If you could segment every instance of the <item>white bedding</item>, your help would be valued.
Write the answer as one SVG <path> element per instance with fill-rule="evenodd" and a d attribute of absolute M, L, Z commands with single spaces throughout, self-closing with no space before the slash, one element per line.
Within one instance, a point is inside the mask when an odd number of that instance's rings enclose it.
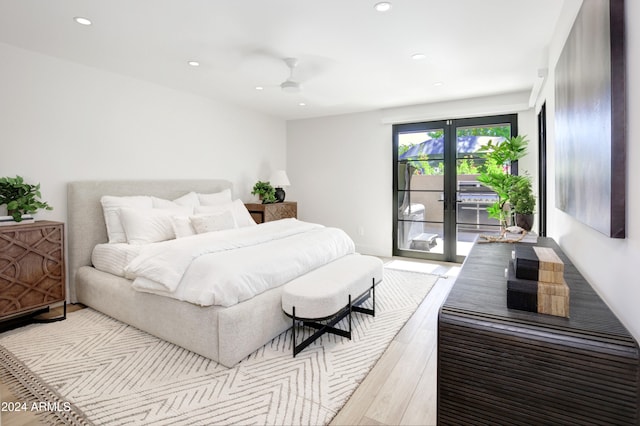
<path fill-rule="evenodd" d="M 92 253 L 92 265 L 98 270 L 122 277 L 125 277 L 125 268 L 135 257 L 139 255 L 143 247 L 140 245 L 134 245 L 126 243 L 103 243 L 95 246 Z"/>
<path fill-rule="evenodd" d="M 126 269 L 127 278 L 133 279 L 133 289 L 166 296 L 204 306 L 215 305 L 230 306 L 251 298 L 269 289 L 277 287 L 309 271 L 355 251 L 354 243 L 343 230 L 291 219 L 285 219 L 255 226 L 201 234 L 189 237 L 146 245 L 137 257 L 130 262 Z"/>

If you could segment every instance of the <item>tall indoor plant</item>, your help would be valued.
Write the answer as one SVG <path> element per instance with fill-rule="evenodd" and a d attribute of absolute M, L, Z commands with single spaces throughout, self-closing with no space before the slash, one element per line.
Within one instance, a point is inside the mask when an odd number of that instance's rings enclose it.
<path fill-rule="evenodd" d="M 39 209 L 52 210 L 46 201 L 41 201 L 40 183 L 34 185 L 25 182 L 20 175 L 15 177 L 4 177 L 0 178 L 0 205 L 6 205 L 8 215 L 12 217 L 14 221 L 21 222 L 24 215 L 36 213 Z"/>
<path fill-rule="evenodd" d="M 509 203 L 511 187 L 522 177 L 510 173 L 511 164 L 526 155 L 528 142 L 526 136 L 518 135 L 495 144 L 491 141 L 479 149 L 485 153 L 485 162 L 477 179 L 481 183 L 485 186 L 493 190 L 498 196 L 498 200 L 487 209 L 489 216 L 499 220 L 501 226 L 505 229 L 510 213 Z"/>

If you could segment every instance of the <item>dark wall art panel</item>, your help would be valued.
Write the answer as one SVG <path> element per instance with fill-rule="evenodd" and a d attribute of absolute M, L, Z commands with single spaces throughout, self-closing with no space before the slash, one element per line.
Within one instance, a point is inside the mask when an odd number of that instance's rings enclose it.
<path fill-rule="evenodd" d="M 624 20 L 624 0 L 585 0 L 567 40 L 556 68 L 555 78 L 556 164 L 556 207 L 609 237 L 625 238 L 626 208 L 626 148 Z"/>

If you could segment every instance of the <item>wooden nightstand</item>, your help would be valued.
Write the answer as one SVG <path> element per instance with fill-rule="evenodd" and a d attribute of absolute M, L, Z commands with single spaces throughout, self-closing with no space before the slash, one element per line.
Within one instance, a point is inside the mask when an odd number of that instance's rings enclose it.
<path fill-rule="evenodd" d="M 264 204 L 258 203 L 246 203 L 245 205 L 256 223 L 260 223 L 289 218 L 297 218 L 297 202 L 285 202 L 279 203 Z"/>
<path fill-rule="evenodd" d="M 37 221 L 29 224 L 20 224 L 0 227 L 0 292 L 0 328 L 7 327 L 16 317 L 31 313 L 35 314 L 48 311 L 50 305 L 60 302 L 65 302 L 64 223 L 49 221 Z"/>

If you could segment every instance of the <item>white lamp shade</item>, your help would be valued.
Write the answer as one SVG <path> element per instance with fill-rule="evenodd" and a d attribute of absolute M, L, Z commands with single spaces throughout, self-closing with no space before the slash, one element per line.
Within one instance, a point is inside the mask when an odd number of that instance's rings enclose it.
<path fill-rule="evenodd" d="M 274 187 L 276 188 L 280 187 L 289 186 L 290 184 L 288 177 L 285 171 L 283 170 L 278 170 L 274 172 L 273 172 L 269 180 L 270 184 Z"/>

